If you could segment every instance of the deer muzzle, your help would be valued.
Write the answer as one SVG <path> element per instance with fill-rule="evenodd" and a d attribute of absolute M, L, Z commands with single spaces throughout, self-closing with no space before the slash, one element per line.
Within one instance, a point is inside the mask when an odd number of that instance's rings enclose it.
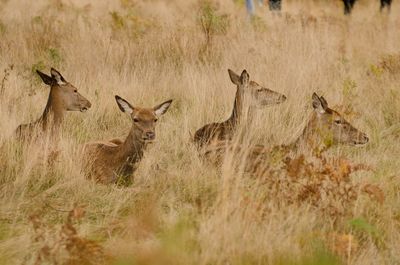
<path fill-rule="evenodd" d="M 366 134 L 362 133 L 359 135 L 358 135 L 357 139 L 354 141 L 353 142 L 354 145 L 363 145 L 368 143 L 369 141 L 369 139 Z"/>
<path fill-rule="evenodd" d="M 143 140 L 145 141 L 149 141 L 150 142 L 155 140 L 155 132 L 149 131 L 150 132 L 145 132 L 143 136 Z"/>
<path fill-rule="evenodd" d="M 88 101 L 87 101 L 83 104 L 81 105 L 83 105 L 80 109 L 81 112 L 86 112 L 90 107 L 91 109 L 91 103 Z"/>

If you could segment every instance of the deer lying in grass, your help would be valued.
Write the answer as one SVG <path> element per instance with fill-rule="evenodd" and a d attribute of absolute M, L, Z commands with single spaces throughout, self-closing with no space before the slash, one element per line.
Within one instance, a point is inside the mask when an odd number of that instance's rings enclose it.
<path fill-rule="evenodd" d="M 218 123 L 210 123 L 197 130 L 194 136 L 194 141 L 199 148 L 209 145 L 213 142 L 224 140 L 231 140 L 235 133 L 239 124 L 242 124 L 245 119 L 250 117 L 243 117 L 247 114 L 251 107 L 266 106 L 280 104 L 286 100 L 286 96 L 277 92 L 271 90 L 267 88 L 262 87 L 255 82 L 249 80 L 249 75 L 245 69 L 240 76 L 233 72 L 232 70 L 228 69 L 229 76 L 232 82 L 237 85 L 237 89 L 233 108 L 231 116 L 225 121 Z"/>
<path fill-rule="evenodd" d="M 254 167 L 259 166 L 267 160 L 273 150 L 282 150 L 287 152 L 308 151 L 322 150 L 336 144 L 357 145 L 365 145 L 369 140 L 365 133 L 361 132 L 354 127 L 337 112 L 329 108 L 328 104 L 324 97 L 320 97 L 315 93 L 312 94 L 312 104 L 314 111 L 311 117 L 299 138 L 289 145 L 275 146 L 272 150 L 262 145 L 250 146 L 248 149 L 239 145 L 230 144 L 226 142 L 219 142 L 213 146 L 210 146 L 204 153 L 205 156 L 217 161 L 221 161 L 227 152 L 241 153 L 245 155 L 245 168 L 249 171 L 255 171 Z"/>
<path fill-rule="evenodd" d="M 114 139 L 110 141 L 86 143 L 84 152 L 86 176 L 100 183 L 107 184 L 116 183 L 119 176 L 126 177 L 133 173 L 135 165 L 141 160 L 144 151 L 147 144 L 155 139 L 155 125 L 159 117 L 167 111 L 172 101 L 168 100 L 152 108 L 142 108 L 134 107 L 120 96 L 115 96 L 116 101 L 121 111 L 127 113 L 131 118 L 132 122 L 132 126 L 128 136 L 124 141 L 118 139 Z"/>
<path fill-rule="evenodd" d="M 354 145 L 352 146 L 368 144 L 369 139 L 365 133 L 361 132 L 344 119 L 337 111 L 330 109 L 327 102 L 324 97 L 320 97 L 315 93 L 312 94 L 312 104 L 314 111 L 307 125 L 304 129 L 300 137 L 293 143 L 287 146 L 289 149 L 297 151 L 301 148 L 305 148 L 309 150 L 322 149 L 320 148 L 326 149 L 333 145 L 339 144 Z"/>
<path fill-rule="evenodd" d="M 39 119 L 32 123 L 19 125 L 16 131 L 17 138 L 24 138 L 26 139 L 32 136 L 36 128 L 42 132 L 49 132 L 53 134 L 55 130 L 59 128 L 67 111 L 78 111 L 85 112 L 91 107 L 91 103 L 78 92 L 77 88 L 65 80 L 59 72 L 53 68 L 51 68 L 51 77 L 37 70 L 38 75 L 40 76 L 44 83 L 50 86 L 50 91 L 46 106 L 42 115 Z"/>

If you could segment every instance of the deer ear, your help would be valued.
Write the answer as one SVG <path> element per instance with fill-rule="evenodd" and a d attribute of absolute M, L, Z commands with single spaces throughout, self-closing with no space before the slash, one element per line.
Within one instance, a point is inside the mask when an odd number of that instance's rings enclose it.
<path fill-rule="evenodd" d="M 168 109 L 170 106 L 172 102 L 172 98 L 171 100 L 166 101 L 162 103 L 161 104 L 156 106 L 153 108 L 156 115 L 156 116 L 160 116 L 164 114 Z"/>
<path fill-rule="evenodd" d="M 233 70 L 229 69 L 228 70 L 228 71 L 230 78 L 232 82 L 233 83 L 237 85 L 240 85 L 240 76 L 236 74 Z"/>
<path fill-rule="evenodd" d="M 327 108 L 327 104 L 326 100 L 322 97 L 321 98 L 314 92 L 312 96 L 312 105 L 315 111 L 321 114 L 325 113 Z"/>
<path fill-rule="evenodd" d="M 246 70 L 243 70 L 240 77 L 241 84 L 243 84 L 244 85 L 249 83 L 249 75 Z"/>
<path fill-rule="evenodd" d="M 116 95 L 115 97 L 117 104 L 121 111 L 130 114 L 132 114 L 134 110 L 134 107 L 124 99 Z"/>
<path fill-rule="evenodd" d="M 52 68 L 51 69 L 51 75 L 54 80 L 56 80 L 57 84 L 60 85 L 64 85 L 66 84 L 66 80 L 63 77 L 56 69 Z"/>
<path fill-rule="evenodd" d="M 51 86 L 52 85 L 54 85 L 55 81 L 52 77 L 49 76 L 38 70 L 36 70 L 37 73 L 41 78 L 44 83 Z"/>
<path fill-rule="evenodd" d="M 325 110 L 328 109 L 328 103 L 324 97 L 322 95 L 320 98 L 322 105 Z"/>

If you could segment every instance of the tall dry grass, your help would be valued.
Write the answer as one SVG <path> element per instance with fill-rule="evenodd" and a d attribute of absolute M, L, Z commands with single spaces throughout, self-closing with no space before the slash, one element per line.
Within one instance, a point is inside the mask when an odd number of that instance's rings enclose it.
<path fill-rule="evenodd" d="M 249 21 L 241 1 L 220 0 L 209 6 L 203 1 L 133 1 L 64 1 L 60 0 L 20 1 L 1 0 L 0 5 L 0 190 L 0 264 L 343 264 L 400 264 L 400 199 L 399 195 L 400 79 L 400 7 L 396 1 L 389 16 L 378 13 L 378 1 L 359 1 L 351 17 L 343 17 L 341 1 L 285 1 L 283 14 L 274 16 L 260 8 L 256 17 Z M 247 136 L 252 142 L 271 146 L 290 142 L 301 132 L 311 112 L 311 94 L 315 91 L 322 95 L 359 129 L 370 135 L 368 146 L 359 148 L 340 146 L 333 148 L 325 155 L 331 159 L 346 158 L 346 164 L 363 164 L 374 170 L 356 171 L 348 176 L 354 188 L 369 183 L 369 193 L 379 197 L 376 186 L 383 192 L 384 200 L 363 194 L 347 205 L 346 213 L 339 216 L 327 214 L 310 199 L 290 204 L 282 194 L 297 190 L 274 190 L 263 182 L 232 170 L 227 162 L 221 170 L 201 160 L 190 141 L 190 134 L 206 123 L 227 118 L 231 110 L 235 89 L 227 74 L 227 67 L 238 71 L 247 69 L 252 80 L 289 96 L 283 105 L 258 110 Z M 80 146 L 88 141 L 126 135 L 130 127 L 129 119 L 117 108 L 114 98 L 115 93 L 140 106 L 151 106 L 169 98 L 175 98 L 170 111 L 159 120 L 156 141 L 147 151 L 129 186 L 103 186 L 84 179 L 81 170 Z M 36 69 L 46 71 L 54 66 L 91 101 L 94 106 L 86 113 L 69 113 L 63 127 L 61 138 L 56 148 L 48 138 L 27 144 L 15 142 L 11 136 L 18 124 L 32 121 L 42 113 L 49 90 L 34 73 Z M 304 166 L 298 163 L 279 171 L 283 177 Z M 301 175 L 307 178 L 319 170 L 316 165 L 311 172 Z M 336 173 L 343 164 L 329 167 Z"/>

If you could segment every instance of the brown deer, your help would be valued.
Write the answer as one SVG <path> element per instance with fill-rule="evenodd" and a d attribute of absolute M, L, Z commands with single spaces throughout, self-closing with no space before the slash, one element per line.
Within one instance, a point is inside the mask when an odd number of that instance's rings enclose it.
<path fill-rule="evenodd" d="M 91 103 L 78 92 L 77 88 L 65 80 L 63 76 L 58 71 L 51 67 L 51 77 L 38 70 L 35 72 L 40 76 L 44 83 L 50 86 L 50 91 L 46 106 L 40 118 L 34 122 L 27 124 L 20 124 L 16 130 L 17 137 L 22 138 L 28 138 L 33 135 L 36 128 L 41 132 L 49 132 L 54 133 L 54 130 L 59 129 L 66 111 L 78 111 L 85 112 L 91 107 Z"/>
<path fill-rule="evenodd" d="M 250 117 L 246 116 L 252 107 L 266 106 L 280 104 L 286 100 L 286 96 L 284 95 L 261 86 L 254 81 L 250 81 L 249 75 L 245 69 L 240 76 L 233 72 L 232 70 L 228 69 L 229 76 L 232 82 L 237 85 L 237 89 L 232 112 L 230 117 L 225 121 L 218 123 L 210 123 L 197 130 L 194 136 L 194 141 L 199 148 L 212 144 L 212 142 L 224 140 L 231 140 L 236 132 L 239 125 L 242 124 L 245 119 Z"/>
<path fill-rule="evenodd" d="M 152 108 L 144 108 L 134 107 L 128 102 L 119 96 L 115 96 L 116 101 L 121 111 L 127 113 L 130 117 L 132 121 L 132 126 L 128 136 L 125 140 L 115 139 L 108 141 L 103 141 L 88 143 L 85 146 L 84 152 L 86 176 L 103 184 L 117 183 L 119 176 L 126 177 L 134 172 L 136 164 L 141 160 L 144 151 L 147 144 L 155 139 L 155 126 L 158 118 L 166 112 L 171 104 L 172 100 L 166 101 Z"/>
<path fill-rule="evenodd" d="M 307 125 L 304 129 L 300 137 L 294 142 L 287 146 L 291 149 L 297 150 L 301 147 L 313 150 L 320 148 L 326 149 L 335 144 L 343 144 L 356 146 L 357 145 L 363 145 L 368 143 L 369 139 L 365 133 L 361 132 L 344 119 L 338 112 L 330 108 L 329 107 L 327 102 L 324 97 L 320 97 L 315 93 L 312 94 L 312 104 L 314 111 Z"/>
<path fill-rule="evenodd" d="M 281 150 L 289 152 L 297 152 L 298 150 L 307 151 L 324 150 L 336 144 L 357 145 L 365 145 L 369 140 L 366 134 L 360 131 L 354 127 L 337 112 L 329 107 L 327 102 L 324 97 L 320 97 L 315 93 L 312 94 L 312 104 L 314 111 L 302 133 L 292 144 L 277 146 L 271 149 L 261 145 L 252 146 L 245 148 L 239 145 L 230 144 L 226 142 L 219 142 L 205 150 L 204 155 L 220 163 L 227 151 L 245 154 L 246 158 L 246 168 L 253 170 L 255 166 L 259 166 L 270 154 L 272 150 Z"/>

